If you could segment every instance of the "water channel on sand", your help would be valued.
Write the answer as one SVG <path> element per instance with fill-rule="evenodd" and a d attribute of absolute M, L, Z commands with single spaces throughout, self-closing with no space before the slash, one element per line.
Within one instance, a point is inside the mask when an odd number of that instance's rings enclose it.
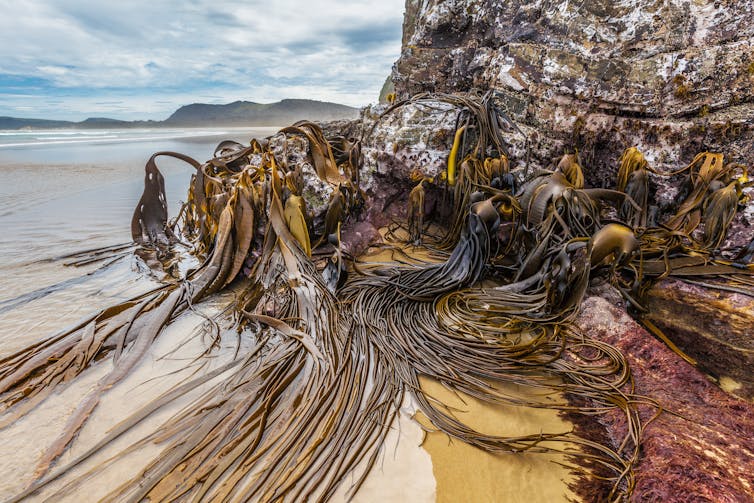
<path fill-rule="evenodd" d="M 142 190 L 144 161 L 157 150 L 176 150 L 203 160 L 210 157 L 217 142 L 228 137 L 243 142 L 270 134 L 274 129 L 261 128 L 255 130 L 207 131 L 177 138 L 147 136 L 128 140 L 128 135 L 84 141 L 17 145 L 0 144 L 0 321 L 0 355 L 10 354 L 71 324 L 94 311 L 157 286 L 129 256 L 100 271 L 97 264 L 75 269 L 49 259 L 75 251 L 130 241 L 130 216 Z M 533 454 L 490 455 L 436 431 L 425 434 L 421 426 L 432 429 L 407 399 L 370 476 L 354 500 L 359 501 L 566 501 L 568 470 L 551 461 L 565 461 L 549 455 Z M 106 396 L 71 448 L 58 461 L 62 465 L 87 449 L 128 414 L 196 372 L 201 374 L 221 365 L 235 350 L 235 340 L 224 341 L 226 348 L 202 367 L 190 364 L 204 346 L 194 330 L 204 320 L 199 314 L 188 312 L 180 316 L 155 343 L 148 358 Z M 113 365 L 106 359 L 87 371 L 70 386 L 53 395 L 21 419 L 0 430 L 0 500 L 20 491 L 31 481 L 40 454 L 52 443 L 79 401 Z M 421 384 L 433 397 L 453 408 L 459 418 L 484 432 L 509 435 L 569 431 L 571 426 L 551 410 L 487 405 L 472 398 L 454 395 L 437 383 L 425 379 Z M 97 501 L 160 454 L 161 445 L 150 445 L 110 465 L 84 485 L 66 495 L 67 501 Z M 80 475 L 141 438 L 190 401 L 191 396 L 153 416 L 71 474 Z M 160 162 L 173 215 L 185 192 L 192 169 L 187 165 L 167 159 Z M 211 316 L 223 300 L 216 297 L 197 305 L 198 312 Z M 63 486 L 68 477 L 37 497 L 40 501 Z M 345 499 L 349 483 L 346 479 L 336 499 Z M 227 301 L 234 292 L 222 294 Z"/>

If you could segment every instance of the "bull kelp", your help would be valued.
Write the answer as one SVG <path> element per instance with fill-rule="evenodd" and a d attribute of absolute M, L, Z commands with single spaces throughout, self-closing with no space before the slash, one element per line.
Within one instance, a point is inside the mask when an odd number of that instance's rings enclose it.
<path fill-rule="evenodd" d="M 668 276 L 714 278 L 716 286 L 751 293 L 751 251 L 725 259 L 717 252 L 748 184 L 745 167 L 725 163 L 722 154 L 704 152 L 672 176 L 686 176 L 685 197 L 659 225 L 649 213 L 649 164 L 638 149 L 629 148 L 620 159 L 616 189 L 586 187 L 578 153 L 566 154 L 547 171 L 511 170 L 504 134 L 510 125 L 490 96 L 453 95 L 418 95 L 409 102 L 444 101 L 460 109 L 444 174 L 412 173 L 405 226 L 405 244 L 397 251 L 429 257 L 429 261 L 363 262 L 345 251 L 344 229 L 364 211 L 369 199 L 361 187 L 361 148 L 371 131 L 358 137 L 327 135 L 319 125 L 305 120 L 247 145 L 222 141 L 209 161 L 202 163 L 176 152 L 158 152 L 146 163 L 144 191 L 130 223 L 136 253 L 163 283 L 155 289 L 102 310 L 77 325 L 0 360 L 0 395 L 4 409 L 3 426 L 12 423 L 91 367 L 108 360 L 113 366 L 82 400 L 55 441 L 39 459 L 34 482 L 13 501 L 23 500 L 79 466 L 148 418 L 191 395 L 190 403 L 114 459 L 154 443 L 163 452 L 134 478 L 113 489 L 106 501 L 169 501 L 328 500 L 349 475 L 350 494 L 356 494 L 373 464 L 407 394 L 413 397 L 432 427 L 468 444 L 492 453 L 536 452 L 565 454 L 569 467 L 583 476 L 607 480 L 601 499 L 619 501 L 630 497 L 646 419 L 639 415 L 640 406 L 662 413 L 661 403 L 635 393 L 627 359 L 616 348 L 586 335 L 573 322 L 592 277 L 604 276 L 625 296 L 639 320 L 646 311 L 642 297 L 654 280 Z M 191 377 L 125 418 L 91 448 L 63 461 L 60 456 L 70 447 L 106 392 L 130 374 L 170 323 L 202 301 L 230 289 L 236 291 L 219 314 L 202 326 L 206 348 L 197 360 L 212 358 L 219 349 L 219 332 L 233 333 L 239 340 L 234 357 L 205 374 Z M 489 403 L 554 409 L 592 421 L 617 410 L 625 416 L 626 434 L 616 445 L 606 445 L 565 430 L 510 437 L 479 432 L 426 392 L 420 381 L 430 379 L 450 390 Z M 195 169 L 185 202 L 174 219 L 168 220 L 165 189 L 156 159 L 175 156 Z M 74 262 L 111 261 L 132 249 L 125 245 L 75 254 Z M 113 459 L 68 480 L 58 495 L 81 488 Z M 530 398 L 505 392 L 511 385 L 538 391 Z M 442 206 L 427 214 L 425 201 L 431 190 Z M 199 266 L 182 272 L 179 263 L 192 256 Z M 383 112 L 390 115 L 409 101 L 398 101 Z"/>

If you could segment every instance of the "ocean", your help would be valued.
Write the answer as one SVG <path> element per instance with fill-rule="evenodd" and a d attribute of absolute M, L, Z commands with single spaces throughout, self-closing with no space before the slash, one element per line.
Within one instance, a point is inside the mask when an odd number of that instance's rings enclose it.
<path fill-rule="evenodd" d="M 221 140 L 230 139 L 247 144 L 252 137 L 263 137 L 274 133 L 279 128 L 181 129 L 72 130 L 0 131 L 0 206 L 12 205 L 16 202 L 21 203 L 36 195 L 47 199 L 77 190 L 99 186 L 115 181 L 135 180 L 151 153 L 162 150 L 175 150 L 203 161 L 211 157 L 214 148 Z M 168 171 L 172 171 L 176 163 L 166 159 L 160 165 L 165 165 Z M 45 190 L 40 190 L 30 184 L 32 180 L 36 183 L 42 183 Z M 191 170 L 187 165 L 183 170 L 187 173 Z"/>

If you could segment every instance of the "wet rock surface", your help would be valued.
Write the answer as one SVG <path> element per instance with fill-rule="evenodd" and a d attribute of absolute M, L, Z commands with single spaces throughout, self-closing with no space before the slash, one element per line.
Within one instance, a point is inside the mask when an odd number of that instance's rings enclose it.
<path fill-rule="evenodd" d="M 617 347 L 628 358 L 634 379 L 636 393 L 656 399 L 665 411 L 646 426 L 642 438 L 642 454 L 636 470 L 636 486 L 632 501 L 684 502 L 688 501 L 725 502 L 750 501 L 754 490 L 754 440 L 751 434 L 754 429 L 754 405 L 750 402 L 731 396 L 712 383 L 703 373 L 691 366 L 644 330 L 620 308 L 604 298 L 593 296 L 585 299 L 577 323 L 587 334 Z M 625 432 L 625 415 L 610 413 L 600 418 L 604 431 L 600 432 L 592 425 L 580 425 L 583 431 L 595 437 L 610 440 L 615 448 Z M 644 421 L 649 420 L 657 410 L 648 406 L 642 409 Z M 579 489 L 586 501 L 590 501 L 588 493 L 589 485 L 585 484 Z"/>
<path fill-rule="evenodd" d="M 754 399 L 754 337 L 754 299 L 737 293 L 707 288 L 673 279 L 663 281 L 650 290 L 647 302 L 650 310 L 647 317 L 673 340 L 680 349 L 699 362 L 700 368 L 727 383 L 731 393 L 750 400 Z"/>

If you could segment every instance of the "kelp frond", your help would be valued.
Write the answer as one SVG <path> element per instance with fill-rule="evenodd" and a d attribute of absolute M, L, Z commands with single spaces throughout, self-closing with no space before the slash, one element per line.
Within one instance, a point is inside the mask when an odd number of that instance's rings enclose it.
<path fill-rule="evenodd" d="M 326 136 L 321 127 L 305 120 L 284 129 L 272 139 L 219 143 L 213 158 L 203 164 L 177 153 L 159 152 L 146 162 L 145 189 L 132 218 L 132 237 L 151 267 L 169 269 L 182 246 L 199 260 L 200 267 L 151 291 L 103 310 L 76 326 L 0 360 L 0 398 L 4 412 L 0 426 L 8 426 L 97 362 L 110 358 L 114 366 L 83 399 L 51 447 L 40 457 L 35 481 L 12 501 L 20 501 L 69 474 L 58 496 L 84 487 L 86 481 L 125 455 L 153 443 L 163 448 L 159 457 L 107 496 L 105 501 L 171 501 L 328 500 L 349 474 L 357 476 L 349 494 L 356 493 L 371 469 L 406 394 L 410 394 L 436 430 L 489 452 L 556 452 L 565 455 L 571 468 L 610 482 L 600 499 L 629 500 L 644 427 L 638 405 L 662 409 L 651 398 L 635 395 L 627 359 L 615 348 L 587 335 L 573 324 L 592 276 L 603 273 L 639 312 L 643 292 L 659 277 L 726 279 L 737 289 L 751 288 L 751 245 L 730 262 L 717 257 L 741 197 L 741 181 L 735 181 L 721 154 L 703 153 L 674 175 L 687 174 L 688 193 L 660 227 L 650 225 L 648 214 L 649 175 L 659 176 L 635 147 L 621 157 L 616 190 L 585 187 L 583 167 L 575 155 L 563 156 L 556 168 L 518 181 L 511 171 L 503 132 L 508 122 L 489 93 L 480 98 L 461 95 L 423 95 L 391 104 L 385 115 L 410 102 L 439 99 L 460 109 L 443 182 L 419 175 L 408 198 L 409 241 L 435 259 L 346 266 L 340 232 L 365 201 L 360 185 L 361 139 Z M 247 342 L 231 360 L 168 391 L 124 419 L 89 450 L 49 471 L 99 406 L 100 398 L 132 372 L 164 330 L 180 313 L 234 283 L 241 293 L 219 312 Z M 508 437 L 486 434 L 464 423 L 422 389 L 421 378 L 432 378 L 448 388 L 490 403 L 549 408 L 589 418 L 617 410 L 625 417 L 626 432 L 616 444 L 604 445 L 563 430 Z M 82 475 L 70 477 L 71 470 L 97 455 L 111 442 L 153 415 L 193 394 L 189 404 L 124 451 Z M 168 221 L 163 180 L 154 159 L 162 154 L 182 159 L 195 168 L 184 207 L 174 220 Z M 444 190 L 448 220 L 425 214 L 425 189 Z M 324 189 L 327 206 L 313 219 L 303 192 L 308 182 Z M 500 390 L 508 383 L 539 390 L 552 400 L 512 396 Z M 131 244 L 79 255 L 74 260 L 98 260 L 131 250 Z M 285 154 L 291 142 L 306 142 L 306 155 L 295 163 Z M 602 208 L 612 205 L 623 222 L 607 222 Z M 444 230 L 437 240 L 424 233 L 429 223 Z M 213 353 L 213 342 L 199 359 Z"/>

